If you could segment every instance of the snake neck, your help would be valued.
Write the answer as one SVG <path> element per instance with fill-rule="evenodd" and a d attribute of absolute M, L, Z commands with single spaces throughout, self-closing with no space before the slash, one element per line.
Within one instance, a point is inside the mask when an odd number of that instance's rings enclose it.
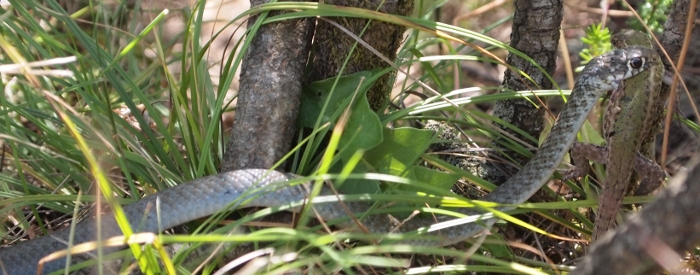
<path fill-rule="evenodd" d="M 576 134 L 599 99 L 607 91 L 599 87 L 590 86 L 593 81 L 589 81 L 584 76 L 577 83 L 570 97 L 570 101 L 565 106 L 552 128 L 550 133 L 531 160 L 517 173 L 498 188 L 484 197 L 484 200 L 506 204 L 519 204 L 524 202 L 529 198 L 547 182 L 575 140 Z"/>

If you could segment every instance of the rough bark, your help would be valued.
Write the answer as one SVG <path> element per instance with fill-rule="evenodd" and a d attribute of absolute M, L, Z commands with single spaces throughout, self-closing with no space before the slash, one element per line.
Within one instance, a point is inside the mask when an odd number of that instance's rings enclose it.
<path fill-rule="evenodd" d="M 230 140 L 227 145 L 221 171 L 228 171 L 246 168 L 270 168 L 289 151 L 296 129 L 295 128 L 298 112 L 305 66 L 310 49 L 314 26 L 314 18 L 306 18 L 263 25 L 254 37 L 249 49 L 242 62 L 242 67 L 238 103 Z M 251 6 L 256 6 L 269 1 L 263 0 L 251 0 Z M 257 18 L 257 15 L 249 20 L 249 29 L 253 25 Z"/>
<path fill-rule="evenodd" d="M 313 61 L 309 78 L 309 82 L 325 79 L 340 74 L 344 75 L 379 68 L 385 68 L 391 66 L 364 46 L 358 44 L 348 59 L 348 55 L 353 47 L 357 42 L 355 38 L 350 36 L 327 21 L 319 20 L 316 30 Z M 328 17 L 326 19 L 337 23 L 353 33 L 390 60 L 394 60 L 403 37 L 405 27 L 378 21 L 372 21 L 367 29 L 363 33 L 368 21 L 364 19 L 350 18 Z M 375 0 L 331 0 L 324 3 L 335 5 L 362 8 L 392 14 L 408 16 L 412 14 L 414 1 L 410 0 L 387 1 Z M 367 97 L 371 107 L 375 110 L 382 108 L 386 103 L 391 91 L 393 74 L 386 74 L 379 79 L 367 93 Z M 341 69 L 347 59 L 347 63 L 341 73 Z"/>
<path fill-rule="evenodd" d="M 242 61 L 238 102 L 230 139 L 227 144 L 221 167 L 221 172 L 251 168 L 270 168 L 289 152 L 295 133 L 306 63 L 310 52 L 315 20 L 311 18 L 306 18 L 263 25 L 252 39 L 249 49 Z M 231 251 L 225 255 L 226 259 L 231 260 L 255 249 L 255 245 L 251 243 L 239 244 Z M 288 213 L 277 213 L 266 217 L 262 220 L 292 224 L 293 216 Z M 265 0 L 251 0 L 251 7 L 271 1 Z M 247 24 L 250 29 L 259 16 L 252 16 Z M 268 16 L 273 16 L 281 12 L 271 12 Z M 283 170 L 284 166 L 277 169 Z"/>
<path fill-rule="evenodd" d="M 690 4 L 690 0 L 676 0 L 672 4 L 668 19 L 664 25 L 664 30 L 659 38 L 664 50 L 666 51 L 674 63 L 678 61 L 686 31 L 686 23 L 691 12 L 689 9 Z M 673 70 L 661 49 L 657 49 L 662 58 L 667 71 L 671 71 Z M 670 87 L 666 84 L 662 84 L 662 91 L 667 97 L 670 92 Z M 657 109 L 663 110 L 664 106 L 664 102 L 657 105 Z M 693 13 L 695 14 L 694 18 L 698 18 L 698 6 Z"/>
<path fill-rule="evenodd" d="M 700 178 L 700 166 L 697 158 L 687 175 L 677 175 L 665 190 L 658 197 L 656 201 L 644 208 L 639 214 L 632 217 L 612 234 L 607 235 L 591 249 L 590 253 L 581 261 L 572 275 L 615 274 L 653 274 L 662 270 L 656 261 L 665 259 L 661 255 L 670 256 L 669 252 L 672 250 L 683 256 L 683 251 L 692 249 L 700 240 L 700 219 L 696 213 L 700 206 L 700 186 L 697 182 Z M 665 263 L 677 267 L 681 259 L 676 259 Z"/>
<path fill-rule="evenodd" d="M 700 103 L 700 72 L 691 68 L 696 68 L 700 67 L 700 28 L 696 26 L 700 19 L 700 11 L 695 11 L 696 25 L 690 37 L 690 45 L 685 56 L 685 64 L 681 73 L 690 92 L 689 96 L 679 85 L 678 91 L 680 99 L 673 111 L 679 113 L 687 118 L 697 121 L 695 114 L 693 104 L 697 107 Z M 682 123 L 672 122 L 668 144 L 667 167 L 673 169 L 686 162 L 694 154 L 700 153 L 700 139 L 697 133 Z M 683 38 L 685 37 L 676 35 L 674 30 L 672 37 L 677 38 Z M 674 2 L 674 5 L 679 5 L 685 2 L 688 7 L 687 0 L 681 3 Z M 661 139 L 657 137 L 657 144 L 659 144 Z M 669 19 L 675 21 L 678 19 Z M 664 41 L 661 42 L 665 45 Z"/>
<path fill-rule="evenodd" d="M 657 46 L 657 50 L 664 63 L 666 71 L 673 71 L 669 60 L 665 58 L 664 49 L 675 64 L 678 61 L 685 34 L 689 11 L 689 0 L 680 0 L 673 3 L 671 7 L 668 19 L 664 25 L 664 30 L 659 37 L 663 50 Z M 641 148 L 643 154 L 653 159 L 655 154 L 656 136 L 661 130 L 661 123 L 665 117 L 664 112 L 666 109 L 666 103 L 670 93 L 670 86 L 662 82 L 660 97 L 654 104 L 651 111 L 655 120 L 651 121 L 647 127 L 657 128 L 657 131 L 650 131 L 648 136 L 644 137 Z M 687 131 L 686 127 L 673 123 L 671 133 L 686 133 Z M 657 186 L 645 187 L 653 191 Z M 692 140 L 693 145 L 697 146 L 697 142 Z M 677 138 L 683 135 L 679 134 L 675 137 Z M 697 8 L 695 12 L 697 19 Z M 678 140 L 676 144 L 681 143 Z M 676 100 L 675 98 L 670 100 Z"/>
<path fill-rule="evenodd" d="M 527 81 L 516 72 L 509 69 L 505 73 L 501 91 L 518 91 L 538 89 L 551 89 L 553 85 L 545 76 L 545 72 L 552 75 L 556 68 L 556 62 L 560 29 L 563 13 L 563 2 L 559 0 L 542 0 L 536 1 L 516 0 L 510 46 L 528 55 L 546 71 L 541 71 L 528 61 L 510 53 L 506 60 L 508 64 L 523 71 L 531 77 L 535 83 Z M 517 127 L 532 136 L 538 137 L 543 127 L 543 108 L 538 108 L 528 101 L 520 99 L 498 101 L 494 108 L 494 116 Z M 492 157 L 476 166 L 473 172 L 477 175 L 495 184 L 501 184 L 517 171 L 511 166 L 502 166 L 494 164 L 493 157 L 500 158 L 495 153 Z M 526 157 L 505 151 L 509 157 L 522 164 L 528 161 Z M 499 125 L 503 130 L 522 140 L 527 140 L 520 135 Z M 505 141 L 501 139 L 493 142 L 493 147 L 498 150 L 505 150 L 499 143 Z M 532 146 L 537 147 L 533 142 Z"/>
<path fill-rule="evenodd" d="M 664 25 L 664 31 L 659 37 L 660 42 L 675 64 L 678 62 L 681 51 L 682 44 L 685 37 L 686 29 L 686 24 L 689 14 L 693 14 L 696 19 L 700 16 L 698 7 L 691 13 L 690 8 L 690 0 L 678 0 L 673 2 L 668 18 Z M 697 152 L 700 148 L 696 135 L 689 131 L 686 126 L 679 123 L 671 123 L 670 133 L 668 145 L 669 149 L 669 159 L 675 160 L 676 164 L 682 164 L 689 159 L 689 152 Z M 676 103 L 668 112 L 675 112 L 680 109 L 683 114 L 692 116 L 692 110 L 691 105 L 693 100 L 697 101 L 697 92 L 688 99 L 680 84 L 677 88 L 676 96 L 670 99 Z M 700 45 L 697 39 L 691 38 L 689 49 L 685 64 L 693 66 L 693 52 L 697 53 L 697 49 Z M 696 80 L 698 78 L 686 75 L 685 80 L 691 92 L 698 90 L 693 88 L 699 86 Z M 655 112 L 663 113 L 664 109 L 667 109 L 663 101 L 656 104 Z M 659 53 L 662 57 L 667 71 L 672 71 L 672 68 L 660 49 Z M 662 94 L 668 97 L 670 93 L 670 87 L 664 83 L 662 86 Z M 659 119 L 652 126 L 661 128 L 659 124 L 664 119 Z M 649 137 L 648 142 L 653 145 L 654 139 Z M 700 34 L 691 30 L 691 33 L 696 33 L 694 37 L 700 37 Z M 661 138 L 657 138 L 657 146 L 660 146 Z M 682 99 L 679 103 L 678 98 Z M 659 149 L 656 153 L 660 153 Z"/>
<path fill-rule="evenodd" d="M 690 0 L 676 0 L 672 4 L 668 19 L 664 25 L 664 30 L 658 39 L 661 41 L 664 48 L 668 53 L 671 58 L 675 61 L 677 61 L 679 56 L 686 30 L 686 23 L 688 19 L 688 15 L 692 12 L 689 10 Z M 667 70 L 671 69 L 667 59 L 663 58 L 663 60 Z M 659 54 L 663 57 L 663 53 L 659 51 Z M 697 9 L 693 12 L 697 14 Z"/>

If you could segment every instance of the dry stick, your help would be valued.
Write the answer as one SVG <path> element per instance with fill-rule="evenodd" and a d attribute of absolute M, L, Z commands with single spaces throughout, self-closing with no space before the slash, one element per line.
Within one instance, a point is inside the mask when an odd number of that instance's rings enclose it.
<path fill-rule="evenodd" d="M 676 89 L 680 74 L 680 70 L 683 66 L 685 58 L 690 42 L 690 38 L 692 34 L 693 24 L 696 12 L 688 12 L 687 22 L 685 28 L 685 37 L 683 41 L 683 45 L 681 49 L 678 64 L 674 66 L 672 62 L 670 64 L 678 73 L 674 74 L 673 83 L 671 86 L 670 98 L 674 99 L 676 95 Z M 662 149 L 662 155 L 660 164 L 663 168 L 665 166 L 668 149 L 668 143 L 670 128 L 670 123 L 672 116 L 672 111 L 674 106 L 675 100 L 671 100 L 669 103 L 666 119 L 666 124 L 664 128 L 664 135 Z M 697 7 L 697 0 L 690 0 L 688 11 L 696 11 Z M 697 121 L 700 120 L 700 115 L 694 104 L 693 105 Z M 683 82 L 686 92 L 690 91 Z"/>
<path fill-rule="evenodd" d="M 580 6 L 569 2 L 570 1 L 565 1 L 564 4 L 569 7 L 573 9 L 579 10 L 585 12 L 600 14 L 604 13 L 603 9 Z M 615 10 L 608 10 L 607 12 L 609 17 L 632 17 L 634 13 L 628 12 L 630 11 Z"/>

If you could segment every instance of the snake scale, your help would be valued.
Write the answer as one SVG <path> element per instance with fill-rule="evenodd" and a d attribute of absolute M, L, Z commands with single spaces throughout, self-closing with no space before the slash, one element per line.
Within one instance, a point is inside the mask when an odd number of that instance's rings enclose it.
<path fill-rule="evenodd" d="M 294 179 L 295 175 L 260 169 L 247 169 L 217 174 L 185 183 L 144 198 L 123 208 L 132 228 L 138 232 L 157 232 L 189 221 L 216 213 L 236 202 L 231 208 L 283 206 L 306 199 L 312 187 L 311 182 L 282 188 L 277 183 Z M 643 47 L 630 47 L 612 51 L 592 59 L 583 70 L 575 85 L 570 98 L 543 144 L 533 158 L 517 173 L 494 191 L 485 196 L 482 200 L 511 205 L 523 203 L 548 181 L 574 141 L 578 131 L 600 97 L 617 87 L 621 81 L 647 69 L 656 51 Z M 455 218 L 442 216 L 437 221 L 432 217 L 417 217 L 396 229 L 388 215 L 370 215 L 362 220 L 363 225 L 372 233 L 396 232 L 414 232 L 419 229 L 421 233 L 436 234 L 437 238 L 411 241 L 418 245 L 450 245 L 461 241 L 482 231 L 495 223 L 495 217 L 478 223 L 465 223 L 437 230 L 435 226 L 438 222 L 449 221 Z M 16 275 L 36 274 L 38 260 L 53 252 L 66 249 L 66 242 L 71 234 L 69 230 L 63 230 L 0 250 L 0 273 Z M 346 212 L 339 202 L 314 202 L 313 208 L 323 220 L 332 220 L 347 217 Z M 90 217 L 75 227 L 74 244 L 96 241 L 96 220 Z M 102 239 L 122 235 L 112 215 L 103 215 L 101 221 Z M 44 263 L 43 274 L 65 268 L 65 258 Z M 371 205 L 361 202 L 345 202 L 353 213 L 366 212 Z M 456 211 L 466 215 L 480 215 L 473 209 L 461 208 Z M 334 195 L 332 191 L 324 187 L 321 196 Z M 496 209 L 502 211 L 512 210 L 513 206 L 503 206 Z M 354 226 L 350 221 L 339 226 Z M 257 192 L 245 192 L 252 189 Z"/>

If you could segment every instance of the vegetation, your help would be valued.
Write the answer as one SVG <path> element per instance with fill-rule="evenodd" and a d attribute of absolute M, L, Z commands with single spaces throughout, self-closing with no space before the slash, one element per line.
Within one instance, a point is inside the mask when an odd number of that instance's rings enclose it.
<path fill-rule="evenodd" d="M 227 94 L 239 68 L 241 55 L 231 55 L 224 61 L 217 85 L 212 84 L 207 57 L 211 43 L 200 43 L 204 18 L 203 3 L 183 12 L 191 17 L 179 42 L 183 45 L 179 52 L 172 49 L 173 42 L 155 35 L 156 26 L 166 19 L 166 10 L 144 27 L 139 27 L 126 4 L 91 3 L 70 13 L 55 0 L 11 0 L 1 13 L 0 33 L 2 88 L 6 95 L 0 98 L 0 137 L 3 147 L 3 169 L 0 175 L 0 235 L 7 245 L 61 228 L 70 222 L 93 214 L 90 205 L 105 202 L 116 212 L 124 205 L 172 186 L 218 172 L 229 127 L 221 121 L 234 107 Z M 268 3 L 239 15 L 264 14 L 275 9 L 295 11 L 265 18 L 265 23 L 304 17 L 327 16 L 361 17 L 404 25 L 410 29 L 398 56 L 397 67 L 421 71 L 415 79 L 400 80 L 400 90 L 385 109 L 374 113 L 363 95 L 374 80 L 396 68 L 366 72 L 315 82 L 306 88 L 299 125 L 312 129 L 310 136 L 298 136 L 299 144 L 289 155 L 295 173 L 316 178 L 334 178 L 344 193 L 369 195 L 348 196 L 348 200 L 372 200 L 379 205 L 396 201 L 399 219 L 410 213 L 407 209 L 440 205 L 463 207 L 474 205 L 470 200 L 456 197 L 448 188 L 461 178 L 485 191 L 495 186 L 428 152 L 432 145 L 465 142 L 439 139 L 431 131 L 409 127 L 435 119 L 464 129 L 464 133 L 481 146 L 489 146 L 488 141 L 501 134 L 484 122 L 501 123 L 479 107 L 509 98 L 554 97 L 568 94 L 567 90 L 542 90 L 495 93 L 497 86 L 459 88 L 473 84 L 454 80 L 454 73 L 462 75 L 458 62 L 503 63 L 493 55 L 507 52 L 535 62 L 509 45 L 484 34 L 509 22 L 508 17 L 478 31 L 436 22 L 430 17 L 447 2 L 417 2 L 416 16 L 408 18 L 350 8 L 339 9 L 323 4 L 303 2 Z M 468 241 L 463 251 L 392 244 L 370 245 L 356 241 L 377 237 L 345 232 L 328 232 L 322 227 L 300 223 L 294 228 L 266 228 L 251 234 L 228 233 L 233 228 L 281 209 L 263 209 L 216 228 L 225 215 L 189 224 L 191 234 L 162 234 L 142 250 L 135 245 L 131 251 L 147 274 L 190 273 L 196 267 L 207 275 L 226 263 L 220 256 L 192 268 L 183 263 L 191 248 L 172 256 L 162 256 L 163 244 L 250 243 L 270 242 L 279 251 L 295 251 L 271 262 L 262 272 L 279 273 L 291 270 L 325 274 L 339 273 L 481 273 L 555 274 L 572 269 L 569 261 L 585 254 L 581 245 L 593 226 L 586 209 L 596 205 L 595 199 L 574 199 L 557 196 L 548 202 L 530 203 L 509 214 L 530 214 L 536 218 L 509 217 L 509 222 L 522 226 L 503 230 L 533 240 L 522 228 L 540 235 L 546 248 L 535 248 L 524 242 L 514 245 L 499 233 Z M 584 59 L 607 50 L 602 44 L 610 34 L 592 25 L 584 42 L 595 46 L 581 54 Z M 561 186 L 578 194 L 575 198 L 592 198 L 593 188 L 568 182 Z M 413 90 L 421 90 L 427 96 L 404 108 L 407 99 Z M 230 51 L 247 52 L 247 39 L 230 43 Z M 513 141 L 513 151 L 531 155 L 530 148 Z M 650 202 L 650 197 L 626 198 L 625 203 Z M 571 251 L 549 252 L 557 244 Z M 256 27 L 245 30 L 247 36 L 256 35 Z M 407 256 L 418 254 L 420 259 L 412 262 Z M 391 236 L 397 240 L 416 236 Z M 102 258 L 89 264 L 101 265 Z"/>

